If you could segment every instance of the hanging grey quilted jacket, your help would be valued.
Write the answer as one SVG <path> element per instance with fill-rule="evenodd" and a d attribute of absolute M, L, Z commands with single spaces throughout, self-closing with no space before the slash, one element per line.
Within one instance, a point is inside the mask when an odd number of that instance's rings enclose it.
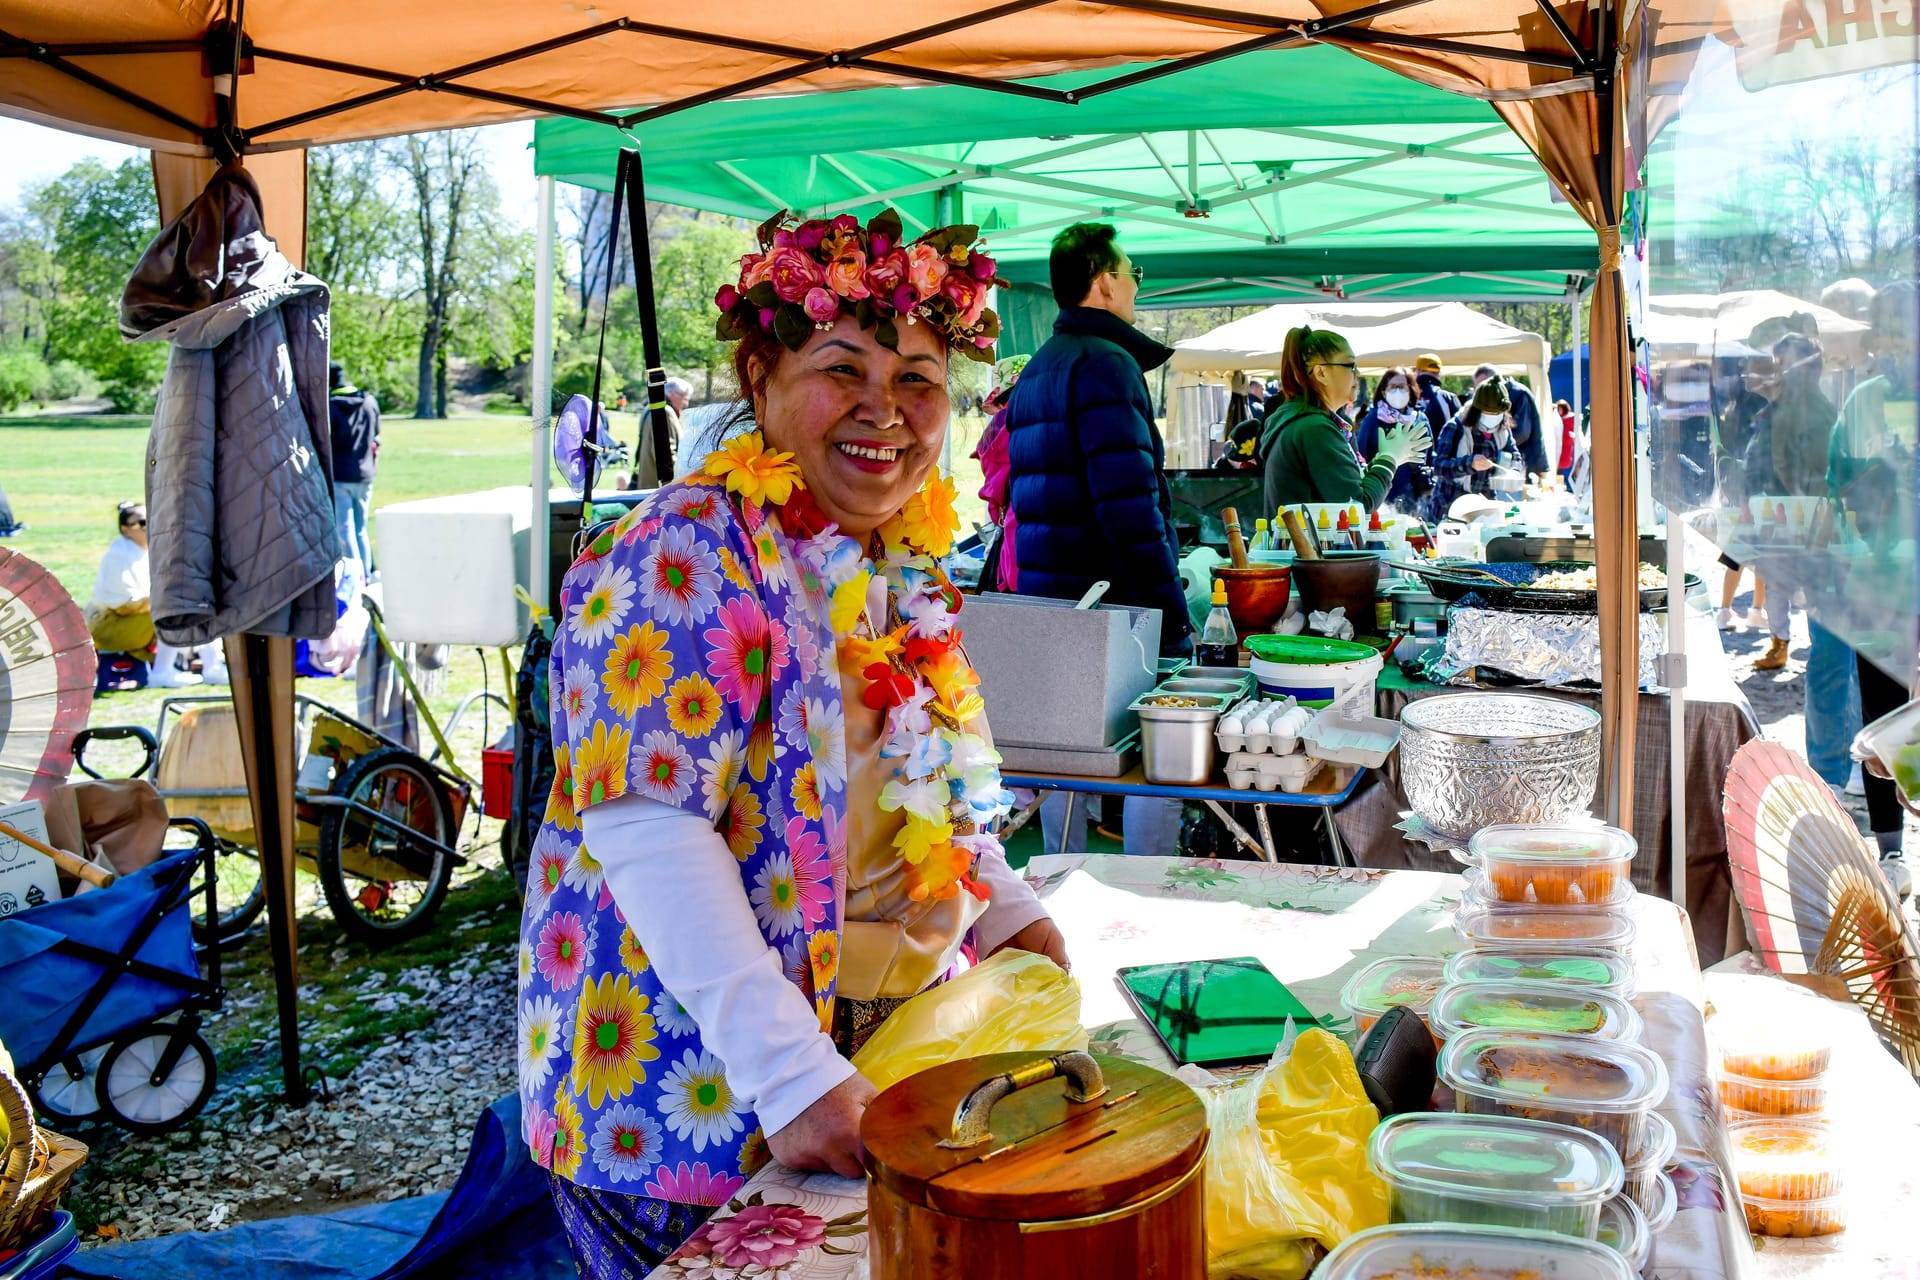
<path fill-rule="evenodd" d="M 326 284 L 294 267 L 262 229 L 258 189 L 243 168 L 229 164 L 149 247 L 126 287 L 121 306 L 121 333 L 130 341 L 166 341 L 172 347 L 148 443 L 146 479 L 154 621 L 161 640 L 184 647 L 243 632 L 313 639 L 327 637 L 335 626 L 334 570 L 339 554 L 333 516 L 327 398 L 329 296 Z"/>

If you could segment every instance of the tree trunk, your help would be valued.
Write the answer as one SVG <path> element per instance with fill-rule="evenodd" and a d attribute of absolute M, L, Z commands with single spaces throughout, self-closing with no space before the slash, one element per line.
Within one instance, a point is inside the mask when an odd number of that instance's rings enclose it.
<path fill-rule="evenodd" d="M 414 416 L 422 420 L 438 416 L 434 412 L 435 367 L 440 345 L 440 326 L 437 318 L 430 315 L 423 329 L 419 354 L 417 373 L 417 394 Z"/>
<path fill-rule="evenodd" d="M 448 360 L 444 344 L 436 355 L 436 417 L 443 419 L 447 418 L 448 386 Z"/>

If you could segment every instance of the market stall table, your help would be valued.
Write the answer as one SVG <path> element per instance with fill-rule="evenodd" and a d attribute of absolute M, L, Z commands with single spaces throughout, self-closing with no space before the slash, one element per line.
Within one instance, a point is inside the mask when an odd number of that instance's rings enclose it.
<path fill-rule="evenodd" d="M 1733 756 L 1744 743 L 1761 735 L 1760 726 L 1744 693 L 1734 681 L 1712 615 L 1687 613 L 1686 742 L 1682 745 L 1688 797 L 1686 904 L 1700 957 L 1709 964 L 1746 945 L 1732 901 L 1720 797 Z M 1641 847 L 1632 874 L 1639 889 L 1667 894 L 1671 887 L 1668 763 L 1671 759 L 1669 694 L 1663 690 L 1643 693 L 1639 701 L 1634 792 L 1644 800 L 1636 806 L 1632 832 Z M 1456 866 L 1449 854 L 1406 839 L 1396 825 L 1409 808 L 1394 760 L 1382 774 L 1380 784 L 1360 792 L 1336 815 L 1342 838 L 1361 866 L 1453 870 Z M 1390 663 L 1379 679 L 1376 714 L 1396 721 L 1410 700 L 1466 691 L 1411 679 Z M 1599 709 L 1598 691 L 1536 690 Z M 1607 790 L 1604 775 L 1595 793 L 1596 812 Z"/>
<path fill-rule="evenodd" d="M 1073 830 L 1075 796 L 1079 794 L 1165 798 L 1204 803 L 1247 850 L 1271 863 L 1278 861 L 1267 810 L 1269 806 L 1317 809 L 1339 866 L 1350 863 L 1332 812 L 1354 795 L 1369 771 L 1351 766 L 1327 765 L 1298 793 L 1237 788 L 1217 782 L 1189 786 L 1147 782 L 1139 764 L 1116 778 L 1103 778 L 1053 773 L 1019 772 L 1003 773 L 1002 782 L 1006 787 L 1067 793 L 1063 829 Z M 1253 804 L 1260 838 L 1257 842 L 1223 806 L 1232 802 Z M 1038 810 L 1038 801 L 1015 816 L 1004 835 L 1018 829 Z"/>
<path fill-rule="evenodd" d="M 1082 1020 L 1091 1033 L 1092 1049 L 1169 1069 L 1174 1065 L 1119 992 L 1113 976 L 1121 966 L 1250 955 L 1258 957 L 1312 1010 L 1337 1015 L 1342 984 L 1372 960 L 1393 954 L 1442 956 L 1455 948 L 1451 922 L 1463 885 L 1457 876 L 1415 871 L 1381 871 L 1151 857 L 1074 854 L 1036 857 L 1026 871 L 1063 932 L 1083 991 Z M 1752 1265 L 1744 1218 L 1731 1185 L 1720 1112 L 1710 1081 L 1701 1010 L 1701 981 L 1679 913 L 1668 903 L 1640 897 L 1629 908 L 1638 930 L 1634 951 L 1646 1043 L 1666 1062 L 1673 1084 L 1661 1111 L 1676 1127 L 1679 1149 L 1672 1169 L 1680 1206 L 1672 1223 L 1656 1236 L 1647 1275 L 1667 1280 L 1720 1280 L 1745 1274 Z M 865 1184 L 825 1175 L 805 1176 L 770 1165 L 752 1178 L 716 1215 L 723 1228 L 695 1241 L 651 1274 L 660 1278 L 718 1280 L 775 1273 L 792 1280 L 866 1276 Z M 757 1254 L 735 1245 L 759 1219 L 782 1218 L 752 1238 Z"/>

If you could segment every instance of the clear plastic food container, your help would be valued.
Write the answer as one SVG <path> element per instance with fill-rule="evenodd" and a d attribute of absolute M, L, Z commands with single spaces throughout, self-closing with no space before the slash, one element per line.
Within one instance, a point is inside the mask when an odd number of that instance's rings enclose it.
<path fill-rule="evenodd" d="M 1566 910 L 1508 905 L 1463 905 L 1456 921 L 1456 933 L 1466 947 L 1479 950 L 1539 950 L 1559 947 L 1582 950 L 1606 950 L 1627 956 L 1636 932 L 1630 918 L 1611 910 Z"/>
<path fill-rule="evenodd" d="M 1732 1125 L 1728 1130 L 1734 1168 L 1742 1195 L 1780 1201 L 1825 1199 L 1840 1194 L 1844 1182 L 1827 1125 L 1804 1121 L 1759 1120 Z"/>
<path fill-rule="evenodd" d="M 1496 898 L 1510 903 L 1573 904 L 1607 902 L 1621 881 L 1630 881 L 1631 867 L 1638 845 L 1632 836 L 1619 828 L 1597 826 L 1502 824 L 1486 827 L 1472 837 L 1468 850 L 1475 864 L 1485 871 L 1489 887 Z"/>
<path fill-rule="evenodd" d="M 1743 1195 L 1741 1197 L 1750 1230 L 1756 1234 L 1776 1237 L 1803 1238 L 1835 1234 L 1846 1229 L 1845 1203 L 1842 1197 L 1812 1200 L 1777 1200 Z"/>
<path fill-rule="evenodd" d="M 1625 1171 L 1614 1149 L 1596 1135 L 1563 1125 L 1488 1116 L 1411 1113 L 1390 1118 L 1375 1128 L 1367 1150 L 1370 1167 L 1388 1184 L 1391 1221 L 1407 1223 L 1450 1222 L 1547 1231 L 1589 1239 L 1597 1232 L 1602 1205 L 1621 1190 Z"/>
<path fill-rule="evenodd" d="M 1707 1024 L 1707 1032 L 1717 1049 L 1724 1072 L 1756 1080 L 1803 1081 L 1822 1077 L 1831 1061 L 1833 1028 L 1807 1000 L 1794 1007 L 1808 1006 L 1805 1013 L 1783 1018 L 1777 1008 L 1769 1011 L 1747 1009 L 1718 1013 Z"/>
<path fill-rule="evenodd" d="M 1643 1212 L 1633 1199 L 1623 1194 L 1612 1198 L 1603 1205 L 1595 1239 L 1599 1243 L 1613 1249 L 1638 1273 L 1646 1266 L 1651 1250 L 1651 1235 Z"/>
<path fill-rule="evenodd" d="M 1388 957 L 1367 966 L 1348 981 L 1341 994 L 1342 1005 L 1355 1024 L 1356 1036 L 1363 1036 L 1392 1007 L 1406 1005 L 1427 1022 L 1431 1001 L 1443 983 L 1444 961 L 1431 957 Z"/>
<path fill-rule="evenodd" d="M 1645 1197 L 1638 1202 L 1647 1221 L 1650 1236 L 1656 1235 L 1670 1225 L 1677 1213 L 1677 1190 L 1669 1174 L 1663 1171 L 1656 1174 L 1650 1179 Z"/>
<path fill-rule="evenodd" d="M 1593 1241 L 1547 1233 L 1465 1225 L 1425 1224 L 1386 1226 L 1356 1233 L 1333 1250 L 1314 1272 L 1314 1280 L 1633 1280 L 1627 1264 L 1617 1253 Z"/>
<path fill-rule="evenodd" d="M 1675 1130 L 1667 1119 L 1656 1111 L 1648 1116 L 1641 1147 L 1627 1156 L 1624 1189 L 1624 1193 L 1638 1203 L 1650 1221 L 1660 1211 L 1664 1196 L 1672 1193 L 1671 1183 L 1665 1171 L 1675 1154 L 1677 1143 Z"/>
<path fill-rule="evenodd" d="M 1566 1124 L 1600 1134 L 1620 1153 L 1641 1151 L 1649 1115 L 1668 1093 L 1668 1074 L 1660 1059 L 1641 1045 L 1586 1037 L 1472 1029 L 1450 1037 L 1440 1055 L 1439 1076 L 1455 1093 L 1457 1111 L 1473 1114 L 1507 1115 Z"/>
<path fill-rule="evenodd" d="M 1825 1110 L 1827 1087 L 1824 1073 L 1806 1079 L 1788 1080 L 1762 1079 L 1722 1070 L 1716 1079 L 1723 1104 L 1729 1109 L 1759 1116 L 1796 1116 L 1821 1114 Z"/>
<path fill-rule="evenodd" d="M 1618 877 L 1607 897 L 1584 902 L 1572 901 L 1550 903 L 1515 901 L 1503 897 L 1490 881 L 1485 870 L 1471 865 L 1464 876 L 1463 902 L 1474 906 L 1549 907 L 1557 911 L 1595 911 L 1609 909 L 1624 910 L 1639 892 L 1630 879 Z"/>
<path fill-rule="evenodd" d="M 1516 1031 L 1557 1033 L 1638 1042 L 1643 1034 L 1642 1020 L 1628 1002 L 1604 991 L 1541 982 L 1513 981 L 1461 983 L 1444 986 L 1435 998 L 1429 1014 L 1429 1024 L 1440 1043 L 1465 1029 L 1482 1027 Z"/>
<path fill-rule="evenodd" d="M 1531 949 L 1506 951 L 1467 950 L 1456 953 L 1447 963 L 1445 974 L 1446 982 L 1509 981 L 1532 981 L 1603 990 L 1629 1001 L 1638 989 L 1632 964 L 1617 952 L 1601 951 Z"/>

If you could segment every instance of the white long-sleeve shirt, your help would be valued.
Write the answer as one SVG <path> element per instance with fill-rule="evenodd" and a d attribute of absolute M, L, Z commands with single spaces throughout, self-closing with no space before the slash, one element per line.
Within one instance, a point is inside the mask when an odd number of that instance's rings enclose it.
<path fill-rule="evenodd" d="M 730 1088 L 753 1108 L 765 1133 L 772 1136 L 856 1071 L 821 1028 L 813 1006 L 782 971 L 779 955 L 767 945 L 742 886 L 738 863 L 721 835 L 700 816 L 650 798 L 631 794 L 581 811 L 586 838 L 616 903 L 642 943 L 661 980 L 698 1024 L 704 1045 L 724 1063 Z M 1048 913 L 1024 880 L 997 855 L 980 859 L 976 876 L 989 889 L 991 905 L 974 929 L 984 955 Z"/>
<path fill-rule="evenodd" d="M 115 608 L 150 597 L 149 551 L 123 534 L 116 537 L 103 555 L 87 608 L 91 611 Z"/>

